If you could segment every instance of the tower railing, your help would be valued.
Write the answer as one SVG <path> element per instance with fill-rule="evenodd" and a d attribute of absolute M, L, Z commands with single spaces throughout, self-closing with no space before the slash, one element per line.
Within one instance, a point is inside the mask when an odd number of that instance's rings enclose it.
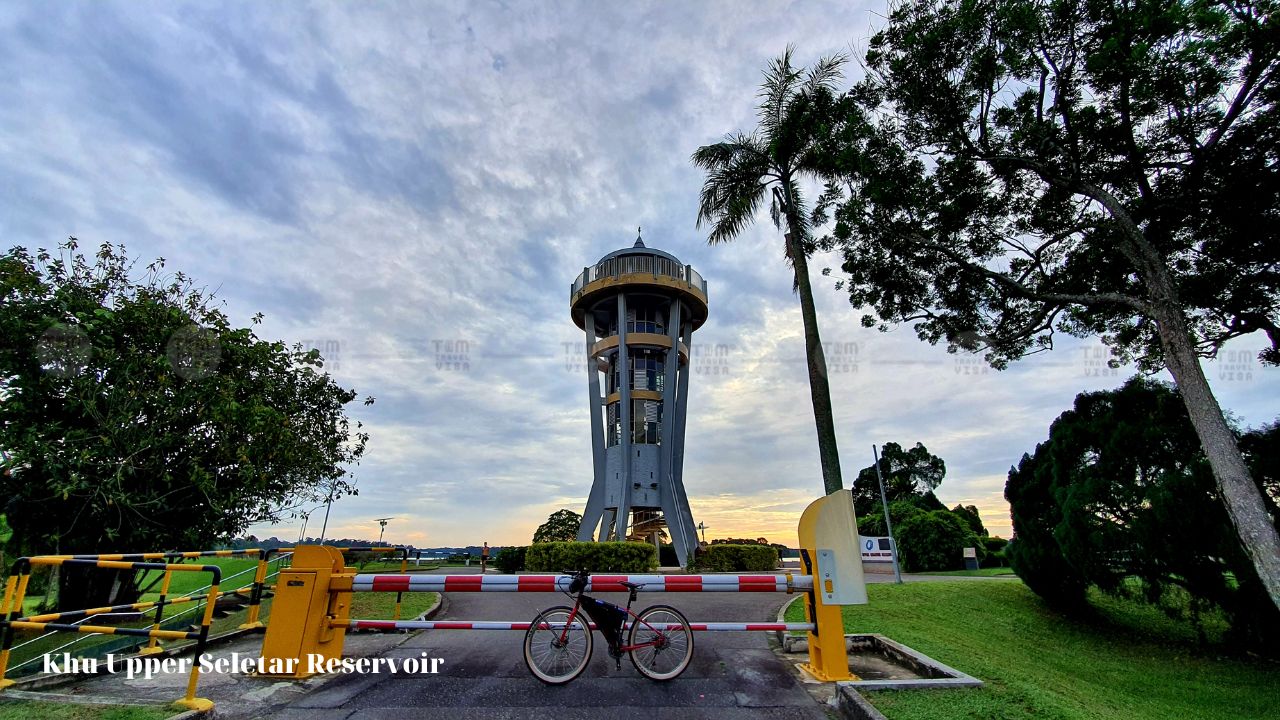
<path fill-rule="evenodd" d="M 683 280 L 706 295 L 707 289 L 706 283 L 702 276 L 690 266 L 680 264 L 667 258 L 645 255 L 635 255 L 610 258 L 592 267 L 585 268 L 571 285 L 571 298 L 575 297 L 590 283 L 605 277 L 616 277 L 627 274 L 644 273 Z"/>

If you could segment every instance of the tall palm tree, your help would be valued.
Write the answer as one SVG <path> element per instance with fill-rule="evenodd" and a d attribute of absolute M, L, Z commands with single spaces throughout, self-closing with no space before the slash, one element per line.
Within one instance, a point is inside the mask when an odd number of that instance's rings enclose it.
<path fill-rule="evenodd" d="M 784 254 L 795 275 L 793 289 L 799 295 L 805 334 L 808 371 L 825 490 L 828 494 L 842 488 L 842 482 L 827 372 L 806 259 L 814 246 L 809 231 L 808 214 L 798 181 L 805 175 L 813 176 L 818 165 L 820 136 L 814 132 L 813 114 L 817 98 L 834 96 L 845 56 L 825 57 L 808 70 L 791 66 L 793 47 L 788 47 L 784 54 L 770 63 L 760 90 L 759 127 L 749 134 L 729 134 L 723 142 L 701 147 L 692 155 L 693 163 L 707 172 L 700 198 L 698 228 L 710 224 L 709 244 L 717 244 L 735 239 L 752 221 L 767 196 L 770 200 L 770 215 L 775 226 L 784 233 Z"/>

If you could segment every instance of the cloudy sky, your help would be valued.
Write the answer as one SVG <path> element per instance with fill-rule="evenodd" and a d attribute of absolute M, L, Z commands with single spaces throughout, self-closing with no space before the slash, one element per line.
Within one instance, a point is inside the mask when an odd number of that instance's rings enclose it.
<path fill-rule="evenodd" d="M 412 3 L 7 3 L 0 6 L 0 234 L 4 245 L 51 246 L 73 234 L 86 246 L 116 241 L 144 260 L 160 256 L 216 291 L 236 323 L 265 312 L 260 335 L 319 347 L 338 381 L 378 401 L 351 411 L 372 433 L 366 460 L 354 470 L 360 495 L 334 504 L 329 535 L 375 538 L 378 518 L 392 516 L 386 539 L 423 545 L 527 543 L 535 526 L 561 506 L 580 511 L 591 483 L 586 381 L 579 333 L 567 314 L 569 284 L 584 265 L 633 241 L 640 225 L 646 241 L 691 263 L 709 281 L 711 318 L 695 338 L 685 478 L 695 519 L 708 525 L 707 536 L 749 535 L 794 544 L 797 514 L 822 491 L 797 307 L 778 234 L 763 216 L 733 244 L 710 248 L 694 223 L 701 177 L 687 159 L 697 147 L 754 124 L 755 91 L 764 64 L 794 42 L 801 62 L 862 48 L 884 9 L 884 0 L 855 2 L 683 3 L 416 2 Z M 1008 467 L 1046 435 L 1048 425 L 1081 390 L 1115 387 L 1130 373 L 1109 370 L 1097 341 L 1069 342 L 1001 373 L 917 341 L 910 327 L 885 334 L 863 329 L 833 278 L 815 278 L 846 483 L 869 462 L 873 442 L 923 443 L 948 463 L 940 498 L 978 506 L 993 533 L 1010 533 L 1003 488 Z M 1256 365 L 1261 338 L 1242 338 L 1206 369 L 1224 406 L 1252 426 L 1275 418 L 1280 373 Z M 254 530 L 294 539 L 299 521 Z M 811 267 L 838 266 L 822 256 Z"/>

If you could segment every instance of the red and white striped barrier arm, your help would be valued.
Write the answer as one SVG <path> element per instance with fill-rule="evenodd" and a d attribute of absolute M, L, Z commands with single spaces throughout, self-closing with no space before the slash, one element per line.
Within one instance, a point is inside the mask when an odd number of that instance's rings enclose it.
<path fill-rule="evenodd" d="M 352 591 L 363 592 L 539 592 L 567 591 L 573 578 L 565 575 L 437 575 L 415 574 L 356 574 L 353 580 Z M 812 576 L 806 575 L 592 575 L 585 590 L 592 592 L 626 592 L 623 581 L 641 585 L 640 592 L 789 592 L 810 590 L 813 586 Z"/>
<path fill-rule="evenodd" d="M 529 629 L 532 622 L 479 621 L 396 621 L 351 619 L 353 620 L 332 622 L 331 627 L 345 627 L 349 629 L 399 630 L 511 630 L 524 631 Z M 811 623 L 774 623 L 690 622 L 690 629 L 696 631 L 811 631 L 815 627 Z M 677 630 L 682 626 L 675 623 L 658 623 L 653 625 L 654 629 Z M 590 623 L 591 630 L 596 630 L 595 623 Z"/>

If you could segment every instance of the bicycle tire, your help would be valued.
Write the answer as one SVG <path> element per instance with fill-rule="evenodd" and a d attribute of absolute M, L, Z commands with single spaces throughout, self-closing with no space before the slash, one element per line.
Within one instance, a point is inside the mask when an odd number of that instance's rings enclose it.
<path fill-rule="evenodd" d="M 693 633 L 687 619 L 675 608 L 664 605 L 654 605 L 643 610 L 632 623 L 628 636 L 627 644 L 631 646 L 651 642 L 660 635 L 664 638 L 660 645 L 641 648 L 629 652 L 633 664 L 640 673 L 655 681 L 667 681 L 680 675 L 688 666 L 692 657 L 694 644 Z M 673 624 L 681 626 L 674 629 L 664 629 L 660 626 Z M 645 623 L 660 627 L 657 632 L 647 627 Z"/>
<path fill-rule="evenodd" d="M 564 684 L 574 679 L 583 672 L 589 663 L 593 649 L 593 639 L 590 627 L 582 613 L 573 618 L 566 644 L 561 645 L 559 641 L 559 629 L 553 627 L 557 624 L 564 626 L 574 609 L 567 606 L 556 606 L 543 611 L 534 619 L 526 633 L 523 645 L 525 662 L 532 674 L 544 683 L 555 685 Z"/>

